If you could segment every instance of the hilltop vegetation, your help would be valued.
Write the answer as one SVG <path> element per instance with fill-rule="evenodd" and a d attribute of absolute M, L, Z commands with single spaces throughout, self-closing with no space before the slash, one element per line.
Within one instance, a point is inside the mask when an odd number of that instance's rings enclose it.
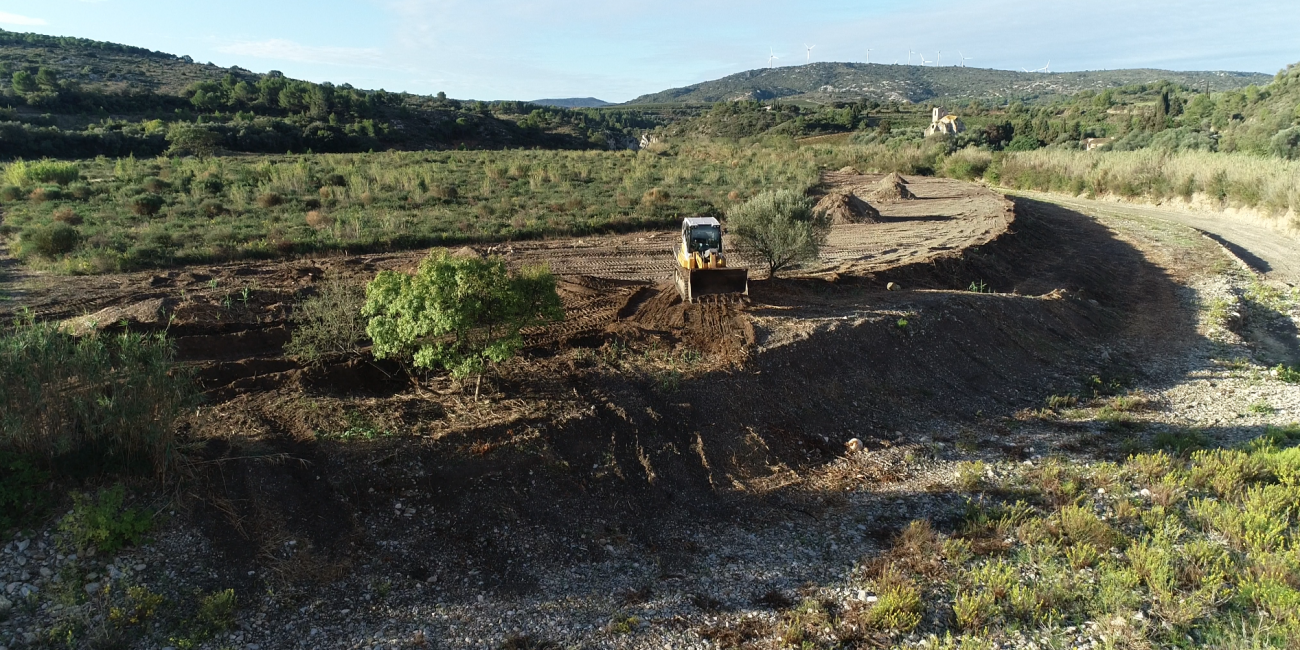
<path fill-rule="evenodd" d="M 275 71 L 259 75 L 238 67 L 223 69 L 166 54 L 108 43 L 0 31 L 0 107 L 0 138 L 9 157 L 154 156 L 200 142 L 209 150 L 268 153 L 299 152 L 359 152 L 380 149 L 416 149 L 542 147 L 555 149 L 620 148 L 639 130 L 661 124 L 672 111 L 564 109 L 519 102 L 462 102 L 439 94 L 435 97 L 367 90 L 290 79 Z"/>
<path fill-rule="evenodd" d="M 715 80 L 638 97 L 629 104 L 657 104 L 673 102 L 709 103 L 723 101 L 784 99 L 817 102 L 855 102 L 861 100 L 907 103 L 968 101 L 974 99 L 999 102 L 1040 100 L 1090 90 L 1096 92 L 1122 86 L 1163 81 L 1214 91 L 1226 91 L 1269 82 L 1269 75 L 1254 73 L 1220 72 L 1182 72 L 1145 69 L 1042 74 L 976 68 L 846 63 L 814 63 L 806 65 L 751 70 Z"/>

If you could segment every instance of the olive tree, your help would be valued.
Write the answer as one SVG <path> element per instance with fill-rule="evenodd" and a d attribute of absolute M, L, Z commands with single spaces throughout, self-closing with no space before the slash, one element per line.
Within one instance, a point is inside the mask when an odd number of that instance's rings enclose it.
<path fill-rule="evenodd" d="M 367 287 L 363 314 L 370 319 L 366 330 L 373 343 L 372 352 L 376 358 L 395 358 L 425 369 L 444 368 L 458 378 L 481 373 L 488 363 L 501 362 L 513 356 L 523 345 L 521 329 L 563 319 L 563 312 L 554 277 L 544 268 L 529 268 L 511 274 L 500 258 L 455 257 L 438 250 L 425 259 L 414 274 L 390 271 L 380 272 Z"/>
<path fill-rule="evenodd" d="M 805 261 L 817 258 L 830 230 L 830 222 L 825 214 L 815 211 L 812 200 L 791 190 L 764 191 L 728 212 L 727 225 L 731 234 L 737 241 L 737 248 L 744 256 L 761 262 L 767 266 L 770 277 L 774 277 L 777 272 Z"/>

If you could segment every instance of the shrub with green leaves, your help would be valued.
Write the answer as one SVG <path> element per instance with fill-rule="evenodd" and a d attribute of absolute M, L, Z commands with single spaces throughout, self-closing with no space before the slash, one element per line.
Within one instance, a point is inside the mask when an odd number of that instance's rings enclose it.
<path fill-rule="evenodd" d="M 830 231 L 830 220 L 823 214 L 814 211 L 813 202 L 807 197 L 789 189 L 764 192 L 728 212 L 727 225 L 743 255 L 759 261 L 767 267 L 769 276 L 802 262 L 816 258 Z"/>
<path fill-rule="evenodd" d="M 34 254 L 49 258 L 54 258 L 71 252 L 76 249 L 81 239 L 79 231 L 72 225 L 57 221 L 46 225 L 33 227 L 22 231 L 19 254 L 24 256 Z"/>
<path fill-rule="evenodd" d="M 196 393 L 188 373 L 174 364 L 172 344 L 162 336 L 126 333 L 75 337 L 60 331 L 56 326 L 27 318 L 16 321 L 9 332 L 0 336 L 0 449 L 46 460 L 56 467 L 64 466 L 101 471 L 116 465 L 124 467 L 145 466 L 160 472 L 168 468 L 174 452 L 174 419 L 193 402 Z"/>
<path fill-rule="evenodd" d="M 332 355 L 344 355 L 356 353 L 367 337 L 366 328 L 367 322 L 362 313 L 366 303 L 366 290 L 362 284 L 350 283 L 336 275 L 328 275 L 320 286 L 316 294 L 298 303 L 289 319 L 296 325 L 290 341 L 285 347 L 286 353 L 310 364 L 317 364 Z"/>
<path fill-rule="evenodd" d="M 528 268 L 511 274 L 501 258 L 455 257 L 438 250 L 424 260 L 415 275 L 384 270 L 367 286 L 364 313 L 370 320 L 367 328 L 376 358 L 396 358 L 412 362 L 416 368 L 444 368 L 459 377 L 481 372 L 487 363 L 503 361 L 513 356 L 523 345 L 521 329 L 563 319 L 563 310 L 554 278 L 545 268 Z"/>
<path fill-rule="evenodd" d="M 73 548 L 80 550 L 93 548 L 105 553 L 113 553 L 127 545 L 138 545 L 153 526 L 153 515 L 146 510 L 125 506 L 126 493 L 124 486 L 120 484 L 100 491 L 94 496 L 72 492 L 73 508 L 59 523 L 59 531 Z"/>

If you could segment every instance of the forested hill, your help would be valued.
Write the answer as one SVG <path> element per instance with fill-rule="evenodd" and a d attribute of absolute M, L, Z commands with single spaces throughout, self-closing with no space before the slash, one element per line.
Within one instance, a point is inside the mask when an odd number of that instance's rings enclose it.
<path fill-rule="evenodd" d="M 979 99 L 1005 103 L 1013 100 L 1028 101 L 1070 95 L 1085 90 L 1099 91 L 1130 85 L 1167 81 L 1184 86 L 1223 91 L 1270 83 L 1272 76 L 1258 73 L 1226 72 L 1183 72 L 1147 69 L 1054 73 L 1018 72 L 970 67 L 843 63 L 814 63 L 806 65 L 752 70 L 715 80 L 638 97 L 629 104 L 658 104 L 678 102 L 709 103 L 723 101 L 798 98 L 819 101 L 923 102 Z"/>
<path fill-rule="evenodd" d="M 174 55 L 119 44 L 0 30 L 0 156 L 8 158 L 157 155 L 166 151 L 306 152 L 354 152 L 381 149 L 499 148 L 510 147 L 587 148 L 624 147 L 640 130 L 662 124 L 669 111 L 544 107 L 525 102 L 483 102 L 360 89 L 290 79 L 277 72 L 257 73 L 238 67 L 222 68 Z"/>

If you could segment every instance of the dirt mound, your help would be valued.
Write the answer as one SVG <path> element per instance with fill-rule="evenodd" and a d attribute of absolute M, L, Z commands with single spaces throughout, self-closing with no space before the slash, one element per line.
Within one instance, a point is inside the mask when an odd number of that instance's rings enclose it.
<path fill-rule="evenodd" d="M 655 338 L 680 345 L 703 354 L 713 362 L 725 364 L 739 364 L 743 362 L 756 339 L 753 325 L 744 313 L 743 305 L 722 300 L 686 303 L 682 300 L 675 286 L 670 283 L 663 283 L 653 288 L 653 293 L 626 315 L 607 329 L 608 333 L 619 337 L 640 339 Z"/>
<path fill-rule="evenodd" d="M 176 310 L 177 301 L 169 298 L 156 298 L 121 306 L 108 307 L 92 314 L 65 320 L 60 323 L 60 329 L 70 334 L 80 335 L 124 324 L 138 329 L 166 324 L 170 314 Z"/>
<path fill-rule="evenodd" d="M 455 251 L 451 252 L 451 257 L 456 258 L 477 259 L 481 259 L 484 257 L 474 249 L 469 246 L 465 246 Z"/>
<path fill-rule="evenodd" d="M 826 213 L 831 219 L 832 223 L 837 225 L 846 224 L 877 223 L 880 217 L 879 211 L 853 193 L 845 191 L 833 191 L 821 199 L 814 210 Z"/>
<path fill-rule="evenodd" d="M 916 198 L 907 185 L 906 181 L 901 178 L 897 173 L 884 177 L 870 195 L 872 199 L 880 201 L 889 200 L 910 200 Z"/>
<path fill-rule="evenodd" d="M 857 169 L 851 166 L 846 166 L 837 171 L 842 174 L 862 175 L 862 173 Z"/>

